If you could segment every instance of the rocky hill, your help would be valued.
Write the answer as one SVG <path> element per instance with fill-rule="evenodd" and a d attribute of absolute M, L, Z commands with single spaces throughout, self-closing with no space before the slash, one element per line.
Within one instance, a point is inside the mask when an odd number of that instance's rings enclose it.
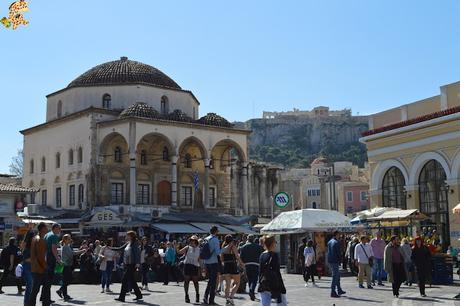
<path fill-rule="evenodd" d="M 250 138 L 250 158 L 256 160 L 275 163 L 290 167 L 304 167 L 309 166 L 313 159 L 322 154 L 332 161 L 344 160 L 351 161 L 362 167 L 367 159 L 365 146 L 358 142 L 362 132 L 368 130 L 368 121 L 366 116 L 349 116 L 309 118 L 292 116 L 283 118 L 267 119 L 252 119 L 244 123 L 236 124 L 252 130 Z"/>

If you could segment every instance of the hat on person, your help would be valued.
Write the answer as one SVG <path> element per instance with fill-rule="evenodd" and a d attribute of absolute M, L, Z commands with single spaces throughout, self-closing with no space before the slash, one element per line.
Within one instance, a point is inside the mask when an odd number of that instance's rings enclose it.
<path fill-rule="evenodd" d="M 192 235 L 189 239 L 189 240 L 193 240 L 198 241 L 199 240 L 197 236 L 196 235 Z"/>

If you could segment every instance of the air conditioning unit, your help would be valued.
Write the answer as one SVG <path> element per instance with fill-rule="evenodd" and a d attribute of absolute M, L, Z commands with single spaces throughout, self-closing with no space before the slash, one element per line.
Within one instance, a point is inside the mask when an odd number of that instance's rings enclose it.
<path fill-rule="evenodd" d="M 27 207 L 27 211 L 29 215 L 38 215 L 39 213 L 39 205 L 37 204 L 28 204 Z"/>

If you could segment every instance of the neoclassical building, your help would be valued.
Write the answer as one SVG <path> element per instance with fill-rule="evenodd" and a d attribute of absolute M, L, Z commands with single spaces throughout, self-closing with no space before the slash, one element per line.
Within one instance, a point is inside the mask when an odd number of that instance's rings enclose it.
<path fill-rule="evenodd" d="M 460 247 L 460 216 L 452 214 L 452 208 L 460 202 L 460 82 L 441 86 L 439 95 L 382 112 L 370 116 L 370 130 L 363 135 L 361 141 L 367 145 L 371 176 L 371 206 L 385 206 L 406 209 L 418 209 L 430 218 L 427 226 L 433 226 L 441 233 L 444 247 L 450 244 Z"/>
<path fill-rule="evenodd" d="M 41 189 L 34 199 L 36 203 L 56 208 L 75 209 L 109 205 L 134 205 L 147 208 L 173 208 L 177 210 L 212 210 L 240 214 L 248 213 L 248 185 L 247 181 L 248 159 L 248 130 L 238 129 L 223 118 L 213 113 L 200 117 L 199 112 L 200 103 L 191 91 L 185 90 L 169 77 L 154 67 L 124 58 L 98 65 L 79 76 L 66 87 L 47 96 L 46 123 L 20 131 L 24 136 L 24 185 Z"/>

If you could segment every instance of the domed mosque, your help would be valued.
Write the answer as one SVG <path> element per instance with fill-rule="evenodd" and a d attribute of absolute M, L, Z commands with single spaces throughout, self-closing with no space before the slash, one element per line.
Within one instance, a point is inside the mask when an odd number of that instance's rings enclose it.
<path fill-rule="evenodd" d="M 248 130 L 235 128 L 228 120 L 214 113 L 199 117 L 199 100 L 191 91 L 181 88 L 176 81 L 155 67 L 122 57 L 117 60 L 98 65 L 81 74 L 66 87 L 47 96 L 46 122 L 21 131 L 24 136 L 24 185 L 41 189 L 37 202 L 50 208 L 75 210 L 94 209 L 122 212 L 127 210 L 149 212 L 156 214 L 169 211 L 209 211 L 248 214 L 247 177 L 248 149 Z M 112 223 L 121 221 L 123 217 L 122 213 L 109 217 Z"/>

